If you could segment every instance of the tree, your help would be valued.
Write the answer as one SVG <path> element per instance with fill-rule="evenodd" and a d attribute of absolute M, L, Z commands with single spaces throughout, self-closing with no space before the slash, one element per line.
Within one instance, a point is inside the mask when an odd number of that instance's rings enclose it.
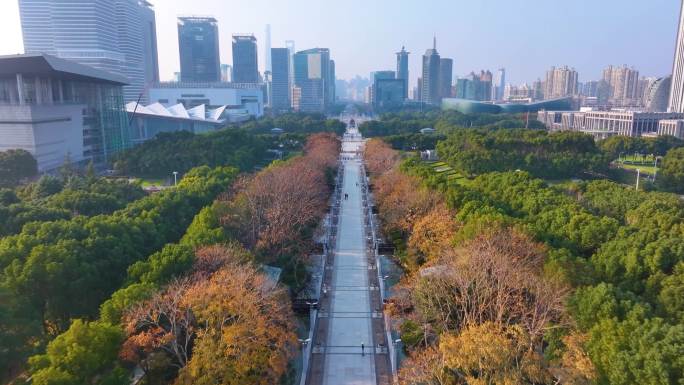
<path fill-rule="evenodd" d="M 390 170 L 397 165 L 399 158 L 398 153 L 391 148 L 387 143 L 379 139 L 373 139 L 366 142 L 364 149 L 364 158 L 367 169 L 373 174 L 380 175 Z"/>
<path fill-rule="evenodd" d="M 258 384 L 264 385 L 277 383 L 286 371 L 290 360 L 294 355 L 296 343 L 293 315 L 286 291 L 274 286 L 267 277 L 248 265 L 230 264 L 206 281 L 199 281 L 188 290 L 185 300 L 202 328 L 198 335 L 189 364 L 181 372 L 176 384 L 223 384 L 227 385 Z"/>
<path fill-rule="evenodd" d="M 37 385 L 67 384 L 72 385 L 91 383 L 99 378 L 98 384 L 127 384 L 127 377 L 119 370 L 114 365 L 123 337 L 122 331 L 119 327 L 101 322 L 87 322 L 80 320 L 75 320 L 67 331 L 48 344 L 46 354 L 32 357 L 30 361 L 33 381 Z"/>
<path fill-rule="evenodd" d="M 660 170 L 660 179 L 659 183 L 664 187 L 672 191 L 679 193 L 684 193 L 684 147 L 669 150 L 663 159 L 662 166 Z"/>
<path fill-rule="evenodd" d="M 155 295 L 150 299 L 131 308 L 124 316 L 124 322 L 127 338 L 123 345 L 121 356 L 123 360 L 139 364 L 145 369 L 154 357 L 153 353 L 160 351 L 171 357 L 171 366 L 177 369 L 185 367 L 189 361 L 193 342 L 196 336 L 196 327 L 195 319 L 189 307 L 185 305 L 185 296 L 192 283 L 187 279 L 174 281 L 163 291 Z"/>
<path fill-rule="evenodd" d="M 35 176 L 38 172 L 37 162 L 33 155 L 27 151 L 22 149 L 12 149 L 0 153 L 0 187 L 11 187 L 17 184 L 23 179 Z"/>
<path fill-rule="evenodd" d="M 451 246 L 451 241 L 459 227 L 455 221 L 454 215 L 443 203 L 434 208 L 424 216 L 418 219 L 415 224 L 408 240 L 409 255 L 412 255 L 410 266 L 415 269 L 424 263 L 436 260 L 442 256 Z"/>
<path fill-rule="evenodd" d="M 478 325 L 467 326 L 459 335 L 448 334 L 443 336 L 438 348 L 443 355 L 446 367 L 451 371 L 457 372 L 459 377 L 464 379 L 465 384 L 489 384 L 496 385 L 549 383 L 551 376 L 545 366 L 543 357 L 536 351 L 531 348 L 530 336 L 521 328 L 516 326 L 506 326 L 489 322 Z"/>

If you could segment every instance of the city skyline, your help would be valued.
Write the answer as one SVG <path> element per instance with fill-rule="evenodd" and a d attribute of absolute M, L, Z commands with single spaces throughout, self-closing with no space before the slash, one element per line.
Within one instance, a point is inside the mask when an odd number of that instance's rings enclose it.
<path fill-rule="evenodd" d="M 363 5 L 358 0 L 323 5 L 309 0 L 301 0 L 296 7 L 291 4 L 271 4 L 264 0 L 256 1 L 248 7 L 238 4 L 223 12 L 217 0 L 200 0 L 193 3 L 152 1 L 156 10 L 160 74 L 161 80 L 170 80 L 179 69 L 176 24 L 178 15 L 204 14 L 216 17 L 219 22 L 221 63 L 232 64 L 230 38 L 234 33 L 254 33 L 257 38 L 258 52 L 264 53 L 266 23 L 271 25 L 271 47 L 283 47 L 286 40 L 294 40 L 299 48 L 327 47 L 336 53 L 338 78 L 349 79 L 357 75 L 365 77 L 372 71 L 395 68 L 395 54 L 404 44 L 410 52 L 421 52 L 430 47 L 434 33 L 440 41 L 440 54 L 454 59 L 454 76 L 463 76 L 475 69 L 506 68 L 508 82 L 514 84 L 532 81 L 543 76 L 548 67 L 567 65 L 576 68 L 582 81 L 599 79 L 603 68 L 610 64 L 635 66 L 644 76 L 662 76 L 671 73 L 680 2 L 671 0 L 655 0 L 647 4 L 636 1 L 623 2 L 608 0 L 597 5 L 584 0 L 565 4 L 547 4 L 541 0 L 533 0 L 521 5 L 497 0 L 459 4 L 438 0 L 419 6 L 410 4 L 399 7 L 385 7 L 385 0 Z M 17 1 L 10 0 L 8 10 L 0 16 L 0 30 L 6 38 L 0 48 L 2 55 L 23 52 Z M 414 86 L 421 68 L 420 55 L 413 55 L 409 63 L 410 85 Z M 344 15 L 323 21 L 322 14 Z M 385 12 L 387 17 L 376 19 L 373 11 Z M 259 60 L 260 72 L 264 70 L 265 60 Z M 515 14 L 526 15 L 527 22 Z M 359 40 L 369 43 L 359 45 Z"/>

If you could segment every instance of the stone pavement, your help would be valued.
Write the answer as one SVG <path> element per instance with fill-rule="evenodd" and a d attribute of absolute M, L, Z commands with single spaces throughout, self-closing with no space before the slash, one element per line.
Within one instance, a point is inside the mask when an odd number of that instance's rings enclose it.
<path fill-rule="evenodd" d="M 324 290 L 319 302 L 318 318 L 315 329 L 309 373 L 306 383 L 313 385 L 362 385 L 389 384 L 391 376 L 385 338 L 382 310 L 375 259 L 369 250 L 369 246 L 364 207 L 364 178 L 361 160 L 355 158 L 354 153 L 362 148 L 363 143 L 355 130 L 349 130 L 343 143 L 343 179 L 340 197 L 340 205 L 335 234 L 334 252 L 327 256 L 326 269 L 323 280 Z"/>

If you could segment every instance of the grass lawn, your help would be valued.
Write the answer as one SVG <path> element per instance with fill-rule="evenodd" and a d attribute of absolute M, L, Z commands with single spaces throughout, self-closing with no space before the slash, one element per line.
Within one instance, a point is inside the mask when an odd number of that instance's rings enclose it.
<path fill-rule="evenodd" d="M 142 187 L 162 186 L 166 186 L 168 184 L 168 180 L 163 178 L 138 178 L 141 182 Z"/>
<path fill-rule="evenodd" d="M 628 170 L 634 170 L 639 169 L 641 173 L 651 175 L 655 174 L 656 170 L 656 169 L 653 164 L 654 163 L 647 163 L 643 164 L 620 164 L 620 168 L 621 167 Z"/>

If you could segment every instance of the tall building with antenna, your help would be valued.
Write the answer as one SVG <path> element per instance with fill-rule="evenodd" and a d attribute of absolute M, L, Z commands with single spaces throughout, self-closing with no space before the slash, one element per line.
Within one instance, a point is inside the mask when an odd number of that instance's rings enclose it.
<path fill-rule="evenodd" d="M 441 102 L 440 93 L 440 70 L 441 58 L 437 50 L 437 41 L 435 36 L 433 40 L 433 48 L 427 50 L 423 56 L 422 65 L 421 101 L 427 104 L 432 104 L 436 105 Z"/>

